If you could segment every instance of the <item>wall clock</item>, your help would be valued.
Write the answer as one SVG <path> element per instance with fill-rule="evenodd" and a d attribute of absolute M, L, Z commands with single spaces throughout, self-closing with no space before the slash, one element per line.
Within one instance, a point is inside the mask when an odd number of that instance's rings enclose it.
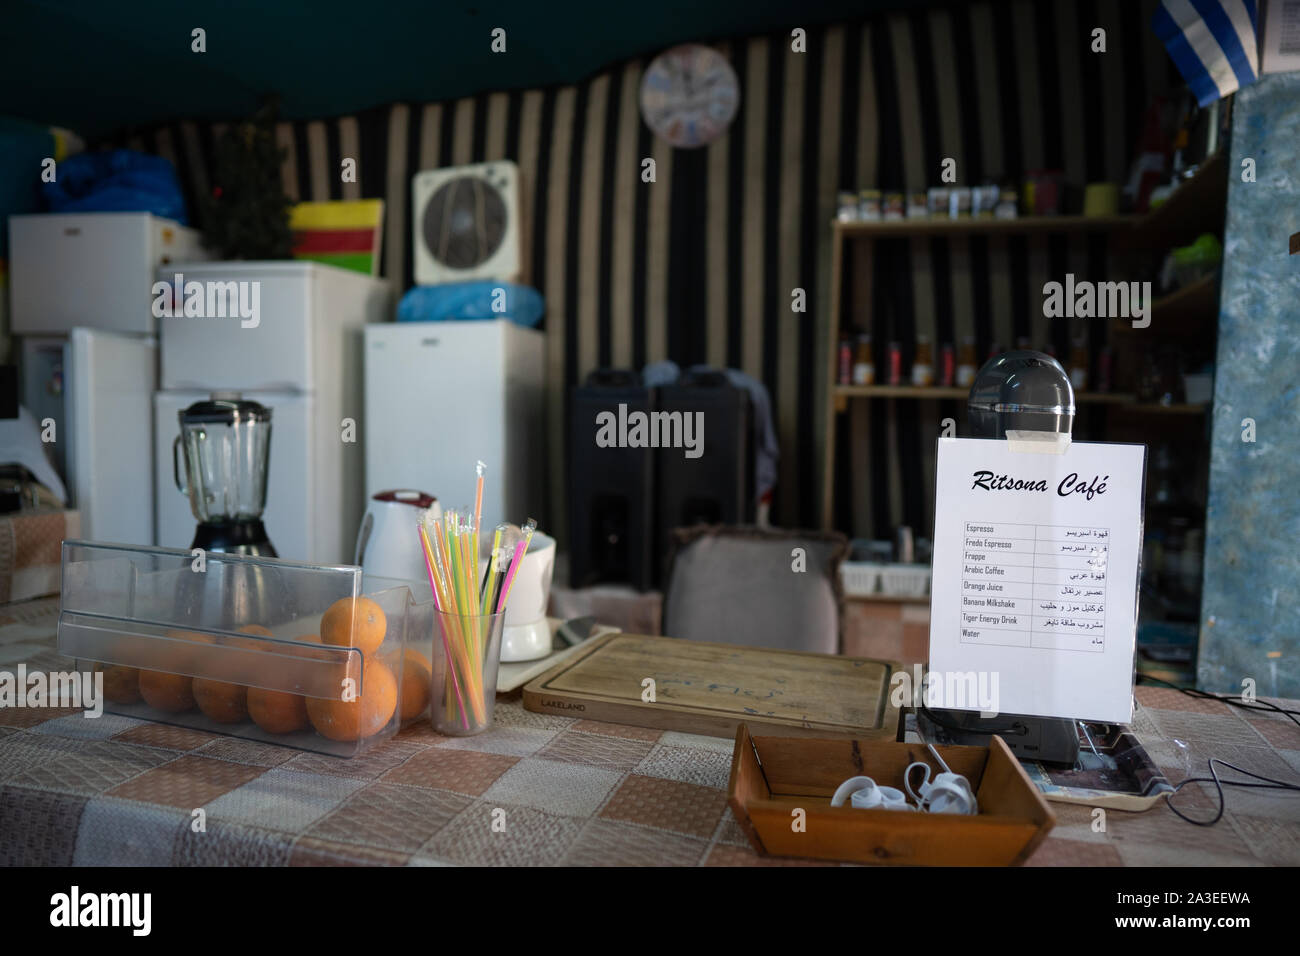
<path fill-rule="evenodd" d="M 723 134 L 736 114 L 740 97 L 737 75 L 728 60 L 716 50 L 700 44 L 684 44 L 665 51 L 653 60 L 644 74 L 640 90 L 640 105 L 643 118 L 655 134 L 675 147 L 692 148 L 709 144 Z"/>

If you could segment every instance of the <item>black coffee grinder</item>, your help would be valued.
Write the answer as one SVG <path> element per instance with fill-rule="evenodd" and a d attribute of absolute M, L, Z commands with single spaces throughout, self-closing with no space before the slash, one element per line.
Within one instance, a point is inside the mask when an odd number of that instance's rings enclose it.
<path fill-rule="evenodd" d="M 1075 413 L 1074 393 L 1068 375 L 1056 359 L 1042 352 L 1020 350 L 997 354 L 980 369 L 969 392 L 968 409 L 971 437 L 1006 440 L 1010 431 L 1070 435 Z M 989 735 L 998 734 L 1018 758 L 1073 766 L 1080 748 L 1075 721 L 1062 718 L 1012 715 L 984 718 L 972 711 L 937 710 L 919 713 L 918 722 L 932 733 L 935 726 L 954 744 L 987 745 Z"/>
<path fill-rule="evenodd" d="M 178 413 L 180 432 L 173 445 L 174 480 L 179 490 L 188 497 L 192 512 L 198 524 L 191 548 L 264 557 L 278 557 L 261 519 L 266 502 L 271 426 L 271 409 L 233 393 L 215 393 L 207 400 L 196 402 Z M 183 458 L 184 482 L 182 475 L 178 451 Z"/>

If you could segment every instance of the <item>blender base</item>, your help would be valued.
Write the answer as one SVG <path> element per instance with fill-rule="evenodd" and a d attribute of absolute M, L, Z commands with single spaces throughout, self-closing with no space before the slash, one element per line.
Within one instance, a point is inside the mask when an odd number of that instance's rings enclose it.
<path fill-rule="evenodd" d="M 199 548 L 208 552 L 235 553 L 259 557 L 279 557 L 267 535 L 263 522 L 259 519 L 254 520 L 216 523 L 198 523 L 191 548 Z"/>

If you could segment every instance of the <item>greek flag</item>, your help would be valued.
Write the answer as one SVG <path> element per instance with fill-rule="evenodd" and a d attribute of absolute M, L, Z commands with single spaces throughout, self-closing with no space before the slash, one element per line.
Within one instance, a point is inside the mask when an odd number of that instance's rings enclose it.
<path fill-rule="evenodd" d="M 1258 75 L 1257 40 L 1257 0 L 1163 0 L 1153 16 L 1152 27 L 1166 47 L 1202 107 L 1255 81 Z"/>

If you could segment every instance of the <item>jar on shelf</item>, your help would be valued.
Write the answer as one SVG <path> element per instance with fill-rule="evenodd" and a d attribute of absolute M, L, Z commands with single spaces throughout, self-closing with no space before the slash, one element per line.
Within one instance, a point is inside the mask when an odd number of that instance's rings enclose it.
<path fill-rule="evenodd" d="M 859 202 L 858 217 L 860 221 L 880 221 L 882 217 L 882 194 L 880 190 L 872 189 L 864 189 L 859 191 Z"/>
<path fill-rule="evenodd" d="M 839 191 L 837 195 L 837 220 L 844 222 L 852 222 L 859 220 L 859 203 L 857 193 L 852 191 Z"/>

